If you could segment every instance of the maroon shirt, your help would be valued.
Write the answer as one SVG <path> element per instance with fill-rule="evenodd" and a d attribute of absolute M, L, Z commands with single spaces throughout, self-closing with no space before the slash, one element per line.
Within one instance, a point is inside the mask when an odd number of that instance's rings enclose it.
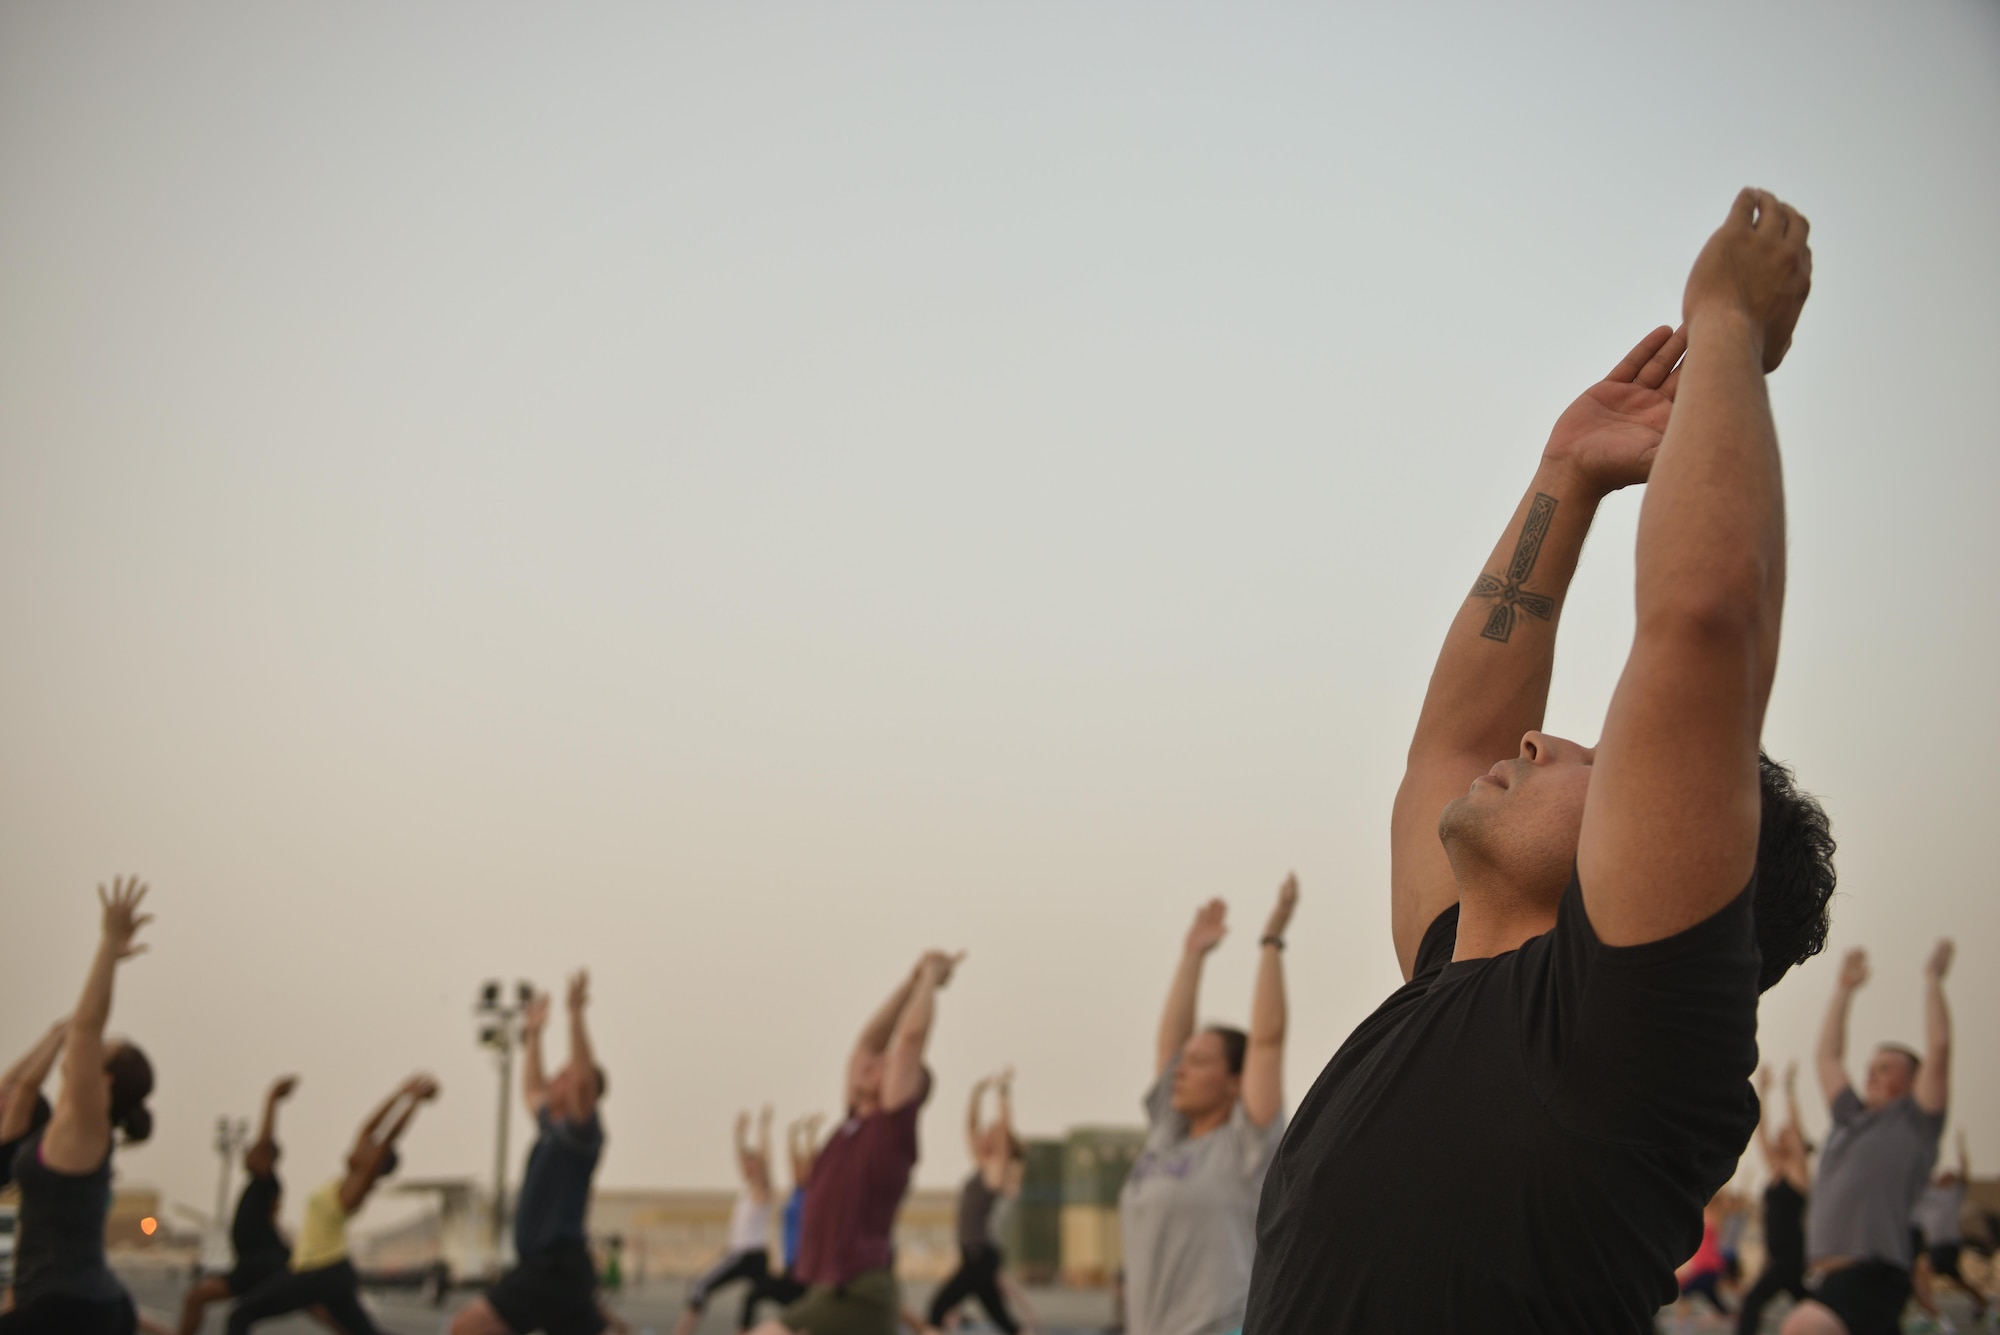
<path fill-rule="evenodd" d="M 918 1095 L 899 1108 L 849 1118 L 823 1146 L 808 1183 L 796 1277 L 807 1284 L 833 1286 L 847 1284 L 867 1272 L 892 1268 L 892 1230 L 918 1156 L 917 1119 L 932 1087 L 927 1070 Z"/>

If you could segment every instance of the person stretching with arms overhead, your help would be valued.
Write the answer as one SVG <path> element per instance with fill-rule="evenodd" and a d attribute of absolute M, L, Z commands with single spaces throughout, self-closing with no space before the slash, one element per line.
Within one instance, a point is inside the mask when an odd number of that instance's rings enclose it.
<path fill-rule="evenodd" d="M 1783 359 L 1810 283 L 1806 220 L 1767 192 L 1745 190 L 1699 254 L 1685 288 L 1683 332 L 1659 328 L 1563 413 L 1507 529 L 1453 621 L 1431 679 L 1391 818 L 1391 924 L 1405 984 L 1347 1038 L 1299 1107 L 1265 1185 L 1248 1335 L 1455 1332 L 1651 1333 L 1655 1311 L 1676 1297 L 1674 1270 L 1701 1243 L 1703 1206 L 1731 1175 L 1757 1121 L 1755 1028 L 1759 992 L 1823 946 L 1832 874 L 1825 816 L 1758 747 L 1777 651 L 1786 554 L 1779 456 L 1763 378 Z M 1541 732 L 1561 605 L 1593 514 L 1608 492 L 1648 481 L 1638 523 L 1634 640 L 1595 749 Z"/>
<path fill-rule="evenodd" d="M 379 1181 L 393 1174 L 399 1164 L 395 1146 L 422 1104 L 436 1098 L 440 1087 L 429 1076 L 417 1075 L 398 1087 L 361 1128 L 346 1161 L 345 1172 L 316 1189 L 306 1200 L 303 1223 L 286 1271 L 276 1274 L 238 1300 L 227 1322 L 228 1335 L 246 1335 L 257 1323 L 305 1309 L 322 1309 L 342 1335 L 380 1335 L 379 1329 L 359 1302 L 357 1273 L 349 1258 L 348 1225 Z"/>
<path fill-rule="evenodd" d="M 1737 1335 L 1758 1335 L 1764 1308 L 1780 1293 L 1789 1293 L 1795 1302 L 1806 1298 L 1804 1216 L 1811 1184 L 1810 1147 L 1804 1135 L 1796 1091 L 1796 1064 L 1786 1067 L 1785 1087 L 1788 1121 L 1775 1137 L 1766 1129 L 1770 1120 L 1768 1068 L 1759 1072 L 1757 1085 L 1762 1116 L 1756 1131 L 1757 1141 L 1771 1179 L 1763 1191 L 1763 1236 L 1766 1259 L 1762 1272 L 1743 1298 L 1736 1325 Z"/>
<path fill-rule="evenodd" d="M 1127 1327 L 1136 1335 L 1223 1335 L 1242 1326 L 1250 1282 L 1258 1198 L 1283 1131 L 1282 1067 L 1287 1015 L 1282 950 L 1299 891 L 1295 876 L 1286 877 L 1261 937 L 1249 1033 L 1217 1025 L 1196 1030 L 1200 982 L 1206 958 L 1226 935 L 1226 904 L 1214 899 L 1197 912 L 1173 978 L 1157 1035 L 1154 1082 L 1143 1101 L 1150 1125 L 1147 1140 L 1120 1193 Z"/>
<path fill-rule="evenodd" d="M 931 950 L 869 1021 L 848 1061 L 846 1120 L 823 1144 L 810 1177 L 796 1278 L 808 1285 L 806 1293 L 784 1310 L 780 1318 L 757 1326 L 758 1335 L 896 1335 L 901 1295 L 893 1270 L 893 1226 L 918 1156 L 917 1120 L 933 1083 L 923 1061 L 935 1016 L 936 994 L 947 985 L 963 956 Z"/>
<path fill-rule="evenodd" d="M 20 1191 L 18 1248 L 15 1257 L 12 1309 L 0 1317 L 0 1331 L 8 1335 L 128 1335 L 142 1326 L 130 1297 L 107 1263 L 104 1230 L 112 1201 L 113 1145 L 146 1141 L 153 1123 L 145 1102 L 155 1081 L 149 1061 L 134 1044 L 105 1040 L 118 965 L 145 950 L 134 938 L 152 917 L 137 911 L 148 890 L 135 876 L 98 889 L 102 909 L 101 936 L 82 994 L 59 1043 L 45 1041 L 10 1092 L 0 1124 L 0 1142 L 16 1142 L 11 1174 Z M 32 1130 L 40 1089 L 60 1048 L 64 1081 L 45 1125 Z"/>
<path fill-rule="evenodd" d="M 1964 1248 L 1963 1214 L 1970 1180 L 1969 1154 L 1963 1129 L 1957 1135 L 1957 1162 L 1955 1168 L 1944 1170 L 1922 1194 L 1913 1212 L 1913 1220 L 1922 1235 L 1925 1249 L 1918 1268 L 1928 1270 L 1931 1277 L 1947 1279 L 1972 1299 L 1974 1324 L 1983 1323 L 1989 1303 L 1986 1294 L 1964 1275 L 1961 1264 Z"/>
<path fill-rule="evenodd" d="M 608 1082 L 597 1062 L 585 1019 L 589 1001 L 587 972 L 579 971 L 568 984 L 569 1060 L 552 1081 L 546 1076 L 541 1042 L 550 1004 L 546 993 L 533 998 L 524 1017 L 523 1097 L 539 1129 L 525 1170 L 515 1209 L 516 1263 L 485 1296 L 460 1309 L 450 1327 L 451 1335 L 527 1335 L 538 1330 L 554 1335 L 595 1335 L 611 1324 L 596 1301 L 596 1272 L 587 1245 L 586 1220 L 593 1177 L 606 1141 L 597 1110 Z"/>
<path fill-rule="evenodd" d="M 295 1091 L 297 1078 L 289 1076 L 277 1080 L 268 1091 L 256 1140 L 245 1150 L 244 1165 L 248 1177 L 231 1222 L 230 1241 L 236 1264 L 228 1273 L 208 1276 L 189 1289 L 184 1299 L 179 1335 L 198 1335 L 205 1309 L 209 1304 L 245 1296 L 275 1275 L 288 1271 L 292 1248 L 277 1228 L 277 1216 L 283 1191 L 275 1169 L 281 1152 L 275 1137 L 277 1105 Z M 324 1311 L 314 1312 L 323 1325 L 335 1324 Z"/>
<path fill-rule="evenodd" d="M 1014 1131 L 1011 1092 L 1012 1069 L 978 1080 L 972 1089 L 967 1116 L 967 1145 L 975 1166 L 960 1191 L 957 1228 L 962 1264 L 934 1293 L 924 1329 L 943 1330 L 952 1312 L 967 1299 L 977 1298 L 994 1324 L 1006 1335 L 1014 1335 L 1021 1327 L 1009 1307 L 1003 1288 L 1004 1257 L 1001 1242 L 1008 1213 L 1024 1181 L 1024 1149 Z M 984 1096 L 994 1090 L 998 1115 L 990 1125 L 982 1122 Z"/>
<path fill-rule="evenodd" d="M 783 1270 L 769 1272 L 757 1283 L 748 1299 L 753 1317 L 758 1304 L 771 1301 L 782 1307 L 798 1300 L 806 1291 L 807 1286 L 796 1279 L 795 1273 L 799 1258 L 807 1184 L 817 1157 L 822 1114 L 815 1113 L 788 1124 L 787 1145 L 793 1185 L 780 1219 Z"/>
<path fill-rule="evenodd" d="M 738 1329 L 747 1330 L 754 1324 L 755 1304 L 771 1278 L 769 1260 L 773 1194 L 770 1170 L 770 1133 L 773 1111 L 767 1104 L 759 1117 L 756 1147 L 749 1144 L 750 1113 L 739 1113 L 734 1127 L 734 1148 L 742 1181 L 732 1213 L 727 1248 L 719 1261 L 690 1284 L 676 1335 L 694 1335 L 702 1314 L 717 1287 L 743 1281 L 747 1286 L 742 1303 Z"/>
<path fill-rule="evenodd" d="M 1807 1232 L 1813 1297 L 1787 1315 L 1783 1335 L 1894 1335 L 1911 1292 L 1911 1271 L 1915 1258 L 1910 1217 L 1935 1162 L 1948 1104 L 1951 1039 L 1943 982 L 1953 955 L 1952 943 L 1940 942 L 1926 967 L 1926 1051 L 1921 1059 L 1911 1050 L 1891 1043 L 1878 1048 L 1868 1063 L 1863 1094 L 1853 1090 L 1845 1065 L 1848 1013 L 1853 995 L 1869 978 L 1866 954 L 1857 949 L 1846 956 L 1822 1027 L 1817 1057 L 1819 1079 L 1833 1116 L 1811 1198 Z"/>

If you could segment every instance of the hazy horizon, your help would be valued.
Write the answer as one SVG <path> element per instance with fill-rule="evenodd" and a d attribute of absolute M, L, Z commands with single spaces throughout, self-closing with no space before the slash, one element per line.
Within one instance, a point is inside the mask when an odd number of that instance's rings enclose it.
<path fill-rule="evenodd" d="M 1304 885 L 1291 945 L 1287 1106 L 1397 980 L 1387 918 L 1387 812 L 1438 639 L 1528 479 L 1551 421 L 1650 327 L 1676 320 L 1687 266 L 1742 184 L 1773 188 L 1812 218 L 1816 288 L 1772 395 L 1786 460 L 1791 552 L 1784 646 L 1765 742 L 1832 811 L 1842 873 L 1832 947 L 1764 1000 L 1766 1058 L 1806 1060 L 1841 950 L 1868 945 L 1876 974 L 1854 1011 L 1853 1048 L 1920 1036 L 1920 965 L 1938 935 L 1957 936 L 1954 1131 L 1969 1132 L 1975 1172 L 2000 1164 L 2000 1080 L 1980 1021 L 2000 1008 L 1991 874 L 1976 838 L 1996 800 L 1996 432 L 1981 393 L 2000 357 L 2000 11 L 1983 4 L 1398 9 L 848 5 L 271 7 L 232 5 L 0 8 L 0 878 L 8 909 L 0 1061 L 71 1006 L 96 936 L 95 884 L 134 871 L 152 883 L 151 952 L 121 970 L 113 1028 L 144 1043 L 159 1070 L 154 1143 L 119 1156 L 121 1178 L 208 1207 L 217 1114 L 249 1115 L 276 1074 L 303 1076 L 283 1129 L 292 1212 L 392 1084 L 425 1068 L 445 1086 L 407 1138 L 409 1175 L 489 1174 L 495 1089 L 470 1013 L 480 982 L 593 969 L 597 1044 L 611 1076 L 602 1185 L 727 1186 L 734 1111 L 834 1112 L 847 1044 L 924 947 L 971 952 L 939 1008 L 920 1184 L 950 1185 L 966 1168 L 959 1127 L 971 1080 L 1011 1062 L 1026 1131 L 1137 1121 L 1159 1003 L 1194 905 L 1224 894 L 1235 929 L 1211 967 L 1203 1014 L 1242 1022 L 1258 925 L 1288 868 Z M 1592 740 L 1629 639 L 1634 492 L 1605 505 L 1567 608 L 1548 728 Z"/>

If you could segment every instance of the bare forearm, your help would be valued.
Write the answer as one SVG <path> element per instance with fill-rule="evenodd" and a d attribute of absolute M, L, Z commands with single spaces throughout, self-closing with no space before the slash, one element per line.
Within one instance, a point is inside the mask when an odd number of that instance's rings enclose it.
<path fill-rule="evenodd" d="M 112 1005 L 113 984 L 118 962 L 118 947 L 108 939 L 101 940 L 86 979 L 78 1004 L 70 1019 L 68 1041 L 73 1043 L 81 1036 L 94 1044 L 100 1044 Z"/>
<path fill-rule="evenodd" d="M 1252 1047 L 1282 1048 L 1287 1035 L 1288 1015 L 1282 948 L 1267 943 L 1260 948 L 1260 960 L 1255 982 L 1249 1042 Z"/>
<path fill-rule="evenodd" d="M 523 1058 L 522 1089 L 523 1095 L 531 1104 L 546 1096 L 547 1080 L 541 1033 L 540 1028 L 530 1028 L 523 1034 Z"/>
<path fill-rule="evenodd" d="M 1157 1070 L 1163 1072 L 1179 1053 L 1195 1029 L 1200 985 L 1205 956 L 1197 951 L 1185 951 L 1174 974 L 1160 1023 L 1156 1044 Z"/>
<path fill-rule="evenodd" d="M 858 1039 L 857 1046 L 862 1051 L 876 1053 L 885 1051 L 895 1033 L 900 1018 L 910 999 L 917 980 L 912 973 L 891 995 L 870 1019 Z"/>
<path fill-rule="evenodd" d="M 926 1046 L 935 1016 L 935 982 L 927 973 L 915 979 L 907 994 L 907 998 L 896 1023 L 891 1041 L 893 1048 L 904 1053 L 922 1054 Z"/>
<path fill-rule="evenodd" d="M 1726 311 L 1696 314 L 1689 323 L 1689 352 L 1674 413 L 1653 466 L 1640 518 L 1636 558 L 1636 613 L 1641 635 L 1658 620 L 1699 626 L 1712 638 L 1735 636 L 1756 652 L 1757 672 L 1746 681 L 1762 703 L 1773 669 L 1785 580 L 1783 495 L 1781 466 L 1756 333 L 1746 317 Z"/>
<path fill-rule="evenodd" d="M 585 1011 L 579 1006 L 572 1006 L 569 1013 L 569 1060 L 572 1065 L 584 1069 L 593 1069 L 596 1064 L 594 1050 L 589 1035 Z"/>
<path fill-rule="evenodd" d="M 387 1145 L 395 1144 L 408 1127 L 422 1102 L 412 1095 L 407 1099 L 381 1139 L 381 1143 Z"/>
<path fill-rule="evenodd" d="M 1823 1020 L 1816 1055 L 1816 1063 L 1823 1090 L 1830 1102 L 1847 1085 L 1848 1081 L 1845 1065 L 1848 1014 L 1853 992 L 1848 986 L 1840 985 L 1836 990 Z"/>
<path fill-rule="evenodd" d="M 1927 1057 L 1933 1060 L 1948 1060 L 1951 1047 L 1951 1021 L 1942 980 L 1934 976 L 1926 981 L 1926 1035 Z"/>
<path fill-rule="evenodd" d="M 1003 1083 L 998 1087 L 997 1098 L 999 1125 L 1011 1135 L 1014 1128 L 1014 1119 L 1010 1085 Z"/>
<path fill-rule="evenodd" d="M 374 1143 L 380 1139 L 379 1134 L 381 1127 L 407 1096 L 407 1089 L 398 1089 L 379 1106 L 362 1128 L 359 1139 L 364 1143 Z"/>
<path fill-rule="evenodd" d="M 1410 749 L 1412 762 L 1426 756 L 1461 754 L 1491 761 L 1512 752 L 1524 732 L 1542 726 L 1561 610 L 1601 496 L 1564 464 L 1544 460 L 1493 548 L 1472 591 L 1451 623 L 1433 672 Z"/>
<path fill-rule="evenodd" d="M 268 1094 L 264 1105 L 255 1143 L 262 1145 L 275 1145 L 275 1126 L 279 1096 L 275 1091 Z"/>

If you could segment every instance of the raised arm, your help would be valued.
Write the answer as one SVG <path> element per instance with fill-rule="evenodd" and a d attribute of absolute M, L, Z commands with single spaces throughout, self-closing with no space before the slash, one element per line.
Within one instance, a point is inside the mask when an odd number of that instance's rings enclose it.
<path fill-rule="evenodd" d="M 440 1087 L 429 1076 L 418 1075 L 403 1084 L 375 1112 L 361 1130 L 349 1159 L 348 1172 L 339 1190 L 339 1197 L 343 1210 L 353 1213 L 381 1174 L 390 1151 L 408 1127 L 419 1107 L 437 1096 Z"/>
<path fill-rule="evenodd" d="M 1201 978 L 1206 957 L 1226 936 L 1226 905 L 1219 897 L 1200 907 L 1188 931 L 1163 1010 L 1156 1040 L 1155 1080 L 1164 1075 L 1195 1030 Z"/>
<path fill-rule="evenodd" d="M 586 1014 L 589 1003 L 588 970 L 579 970 L 570 980 L 566 999 L 569 1022 L 569 1062 L 575 1087 L 575 1109 L 577 1117 L 586 1120 L 593 1115 L 600 1093 L 596 1058 L 586 1022 Z"/>
<path fill-rule="evenodd" d="M 994 1077 L 981 1077 L 973 1086 L 969 1097 L 966 1121 L 966 1132 L 968 1151 L 975 1163 L 983 1161 L 984 1153 L 981 1118 L 985 1093 L 994 1085 Z"/>
<path fill-rule="evenodd" d="M 1951 1023 L 1943 985 L 1953 957 L 1954 944 L 1948 939 L 1939 942 L 1925 969 L 1926 1053 L 1917 1075 L 1913 1092 L 1917 1104 L 1928 1113 L 1944 1114 L 1949 1101 L 1951 1050 Z"/>
<path fill-rule="evenodd" d="M 1576 399 L 1558 419 L 1529 485 L 1449 629 L 1433 671 L 1392 813 L 1392 932 L 1404 978 L 1411 976 L 1423 934 L 1440 913 L 1458 901 L 1457 885 L 1437 833 L 1440 811 L 1497 761 L 1517 753 L 1522 736 L 1543 723 L 1560 616 L 1585 538 L 1604 495 L 1644 480 L 1668 421 L 1677 384 L 1672 373 L 1686 343 L 1680 334 L 1662 327 L 1649 334 L 1602 380 Z"/>
<path fill-rule="evenodd" d="M 146 950 L 133 942 L 136 934 L 152 917 L 138 912 L 148 888 L 133 877 L 115 880 L 110 891 L 98 887 L 103 916 L 100 941 L 77 1006 L 70 1019 L 62 1054 L 63 1084 L 41 1143 L 44 1162 L 55 1171 L 74 1175 L 95 1171 L 109 1151 L 111 1134 L 109 1089 L 105 1076 L 104 1030 L 112 1007 L 113 979 L 120 962 Z"/>
<path fill-rule="evenodd" d="M 0 1078 L 0 1142 L 11 1142 L 27 1134 L 31 1127 L 35 1102 L 61 1051 L 70 1021 L 65 1019 L 58 1022 Z"/>
<path fill-rule="evenodd" d="M 1014 1070 L 1010 1065 L 1000 1073 L 995 1082 L 997 1125 L 1009 1140 L 1015 1135 L 1015 1123 L 1011 1091 Z M 1961 1150 L 1963 1145 L 1963 1137 L 1961 1132 Z"/>
<path fill-rule="evenodd" d="M 1956 1134 L 1957 1164 L 1957 1171 L 1961 1182 L 1970 1184 L 1971 1178 L 1967 1137 L 1962 1127 Z"/>
<path fill-rule="evenodd" d="M 1777 658 L 1785 581 L 1785 521 L 1780 459 L 1764 378 L 1780 364 L 1810 287 L 1806 220 L 1767 192 L 1745 190 L 1695 261 L 1684 297 L 1688 349 L 1671 419 L 1652 466 L 1637 528 L 1634 640 L 1596 752 L 1578 847 L 1579 874 L 1591 923 L 1600 940 L 1617 947 L 1664 939 L 1708 918 L 1743 891 L 1754 868 L 1760 824 L 1759 739 Z"/>
<path fill-rule="evenodd" d="M 890 1043 L 883 1079 L 882 1106 L 886 1111 L 902 1107 L 921 1094 L 923 1085 L 923 1061 L 934 1020 L 936 993 L 946 986 L 964 955 L 930 951 L 921 964 Z"/>
<path fill-rule="evenodd" d="M 1783 1150 L 1768 1129 L 1772 1121 L 1772 1112 L 1769 1100 L 1771 1077 L 1769 1067 L 1760 1067 L 1754 1078 L 1759 1101 L 1760 1115 L 1755 1134 L 1759 1150 L 1768 1172 L 1775 1177 L 1781 1175 L 1784 1167 Z"/>
<path fill-rule="evenodd" d="M 886 1052 L 904 1008 L 908 1003 L 924 963 L 920 960 L 909 976 L 897 987 L 870 1018 L 858 1038 L 850 1058 L 845 1103 L 851 1107 L 855 1099 L 854 1091 L 859 1083 L 861 1069 L 865 1063 L 881 1056 Z"/>
<path fill-rule="evenodd" d="M 543 1039 L 551 1001 L 547 994 L 538 992 L 530 998 L 524 1010 L 522 1035 L 523 1057 L 521 1094 L 530 1116 L 538 1120 L 548 1101 L 549 1085 L 546 1070 Z"/>
<path fill-rule="evenodd" d="M 1261 939 L 1241 1091 L 1246 1116 L 1258 1127 L 1269 1127 L 1282 1111 L 1284 1046 L 1287 1028 L 1287 1006 L 1283 966 L 1284 935 L 1297 904 L 1298 888 L 1295 874 L 1287 874 Z"/>
<path fill-rule="evenodd" d="M 1852 996 L 1869 978 L 1865 951 L 1857 949 L 1846 954 L 1836 982 L 1836 987 L 1822 1023 L 1816 1054 L 1816 1068 L 1824 1097 L 1830 1105 L 1851 1087 L 1845 1063 L 1848 1017 Z"/>
<path fill-rule="evenodd" d="M 275 1132 L 278 1105 L 295 1090 L 297 1077 L 285 1076 L 274 1082 L 267 1092 L 256 1138 L 250 1147 L 246 1157 L 253 1176 L 266 1177 L 273 1171 L 279 1149 Z"/>

